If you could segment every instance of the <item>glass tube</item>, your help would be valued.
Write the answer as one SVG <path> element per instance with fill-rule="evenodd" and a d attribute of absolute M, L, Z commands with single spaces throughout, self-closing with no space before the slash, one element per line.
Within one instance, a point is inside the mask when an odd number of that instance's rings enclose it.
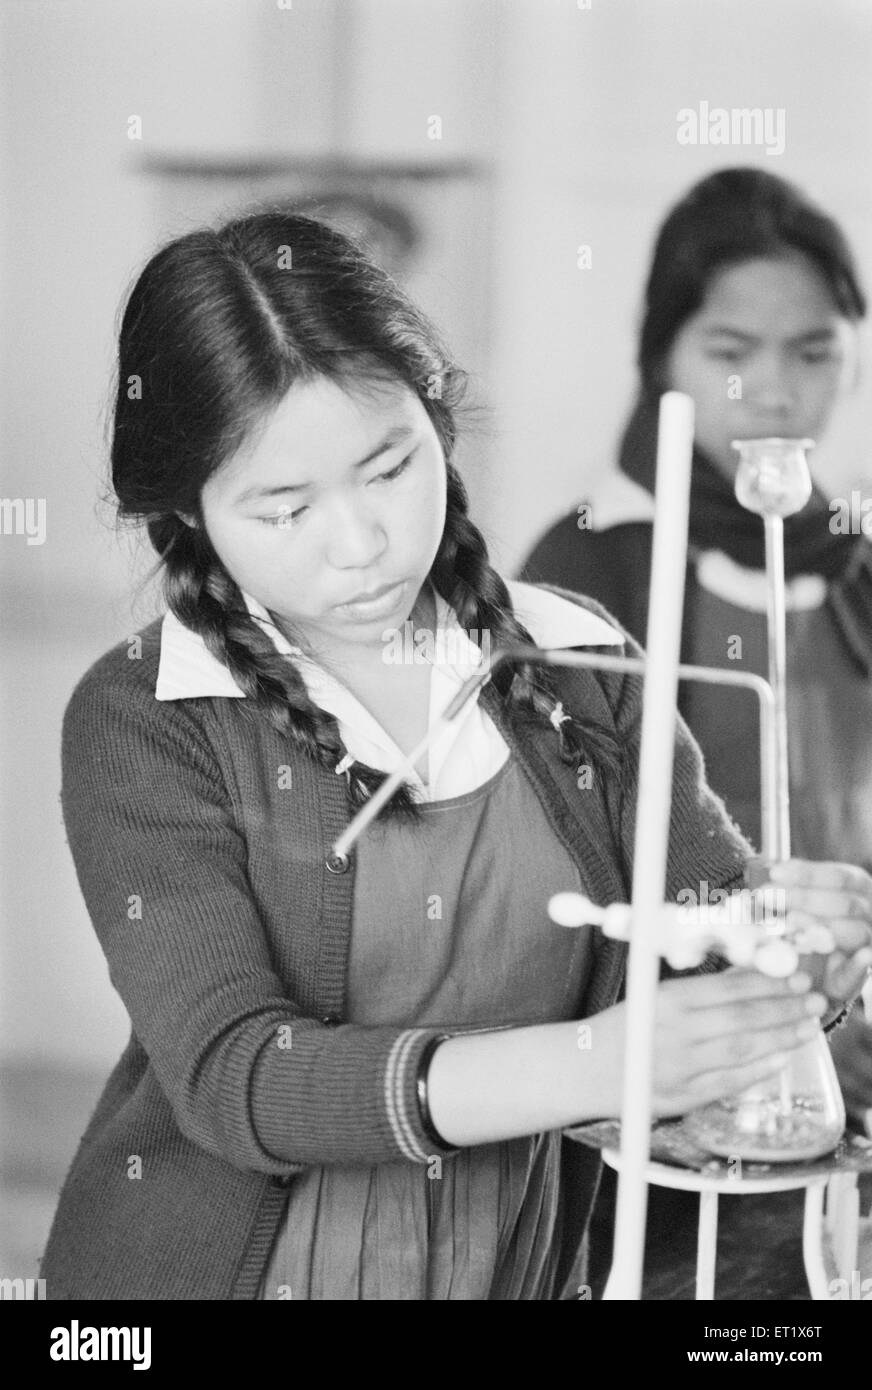
<path fill-rule="evenodd" d="M 826 1038 L 822 1032 L 792 1053 L 785 1067 L 764 1082 L 688 1114 L 685 1123 L 689 1133 L 702 1146 L 718 1156 L 768 1162 L 810 1160 L 832 1150 L 841 1138 L 846 1122 L 844 1104 Z M 789 792 L 786 703 L 786 636 L 783 544 L 783 518 L 804 508 L 813 490 L 806 452 L 813 440 L 769 437 L 732 442 L 740 457 L 734 488 L 740 504 L 763 518 L 766 551 L 769 681 L 774 693 L 774 718 L 761 773 L 770 794 L 763 800 L 772 810 L 763 827 L 763 854 L 756 866 L 790 857 Z"/>

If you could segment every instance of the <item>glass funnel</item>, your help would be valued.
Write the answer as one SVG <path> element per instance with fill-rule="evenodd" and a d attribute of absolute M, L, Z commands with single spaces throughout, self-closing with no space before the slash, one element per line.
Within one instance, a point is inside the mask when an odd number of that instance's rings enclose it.
<path fill-rule="evenodd" d="M 814 446 L 814 440 L 776 437 L 752 439 L 731 441 L 731 446 L 739 452 L 739 463 L 735 483 L 736 497 L 745 508 L 760 515 L 787 517 L 801 510 L 812 494 L 812 481 L 805 452 Z"/>

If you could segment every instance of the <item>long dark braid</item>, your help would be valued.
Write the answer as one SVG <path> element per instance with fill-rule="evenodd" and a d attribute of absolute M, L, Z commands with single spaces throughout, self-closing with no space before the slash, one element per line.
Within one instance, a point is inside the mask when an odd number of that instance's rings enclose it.
<path fill-rule="evenodd" d="M 459 623 L 467 631 L 489 632 L 494 649 L 520 644 L 534 644 L 531 635 L 515 615 L 507 585 L 490 563 L 485 539 L 469 517 L 467 492 L 459 473 L 450 463 L 447 468 L 447 513 L 443 539 L 432 570 L 433 583 L 458 616 Z M 557 701 L 553 668 L 523 663 L 506 667 L 493 678 L 511 712 L 532 718 L 534 722 L 551 724 Z M 560 756 L 565 763 L 578 765 L 583 762 L 618 773 L 622 762 L 621 751 L 613 735 L 594 721 L 581 722 L 566 708 L 563 720 L 557 725 Z"/>

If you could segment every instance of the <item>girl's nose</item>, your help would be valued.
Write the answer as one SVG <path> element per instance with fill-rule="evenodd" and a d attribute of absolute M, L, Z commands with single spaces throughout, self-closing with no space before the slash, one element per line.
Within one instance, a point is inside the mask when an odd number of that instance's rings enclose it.
<path fill-rule="evenodd" d="M 770 358 L 760 363 L 750 374 L 750 380 L 745 379 L 745 399 L 761 413 L 776 415 L 787 414 L 795 407 L 797 396 L 795 376 L 789 365 L 780 358 Z"/>
<path fill-rule="evenodd" d="M 376 564 L 386 547 L 387 539 L 384 529 L 378 518 L 361 505 L 359 499 L 350 499 L 337 504 L 329 521 L 327 556 L 329 563 L 339 569 L 358 569 L 365 570 Z"/>

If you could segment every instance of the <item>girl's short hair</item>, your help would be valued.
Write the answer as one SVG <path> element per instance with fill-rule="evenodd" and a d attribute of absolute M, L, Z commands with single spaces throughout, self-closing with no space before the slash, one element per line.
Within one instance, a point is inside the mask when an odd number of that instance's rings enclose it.
<path fill-rule="evenodd" d="M 333 769 L 345 754 L 334 716 L 314 705 L 294 664 L 283 658 L 247 610 L 239 588 L 214 551 L 205 528 L 200 499 L 205 482 L 257 431 L 294 385 L 326 377 L 352 393 L 389 381 L 415 391 L 439 438 L 447 470 L 446 524 L 429 578 L 475 641 L 485 632 L 494 647 L 532 640 L 514 615 L 507 586 L 489 563 L 486 543 L 469 517 L 465 487 L 452 461 L 467 375 L 453 362 L 435 329 L 394 280 L 349 237 L 323 221 L 273 208 L 242 215 L 215 229 L 195 230 L 168 243 L 150 259 L 133 286 L 121 320 L 110 471 L 120 520 L 143 521 L 159 561 L 167 605 L 184 624 L 197 632 L 250 698 L 236 703 L 244 717 L 264 714 L 308 754 Z M 548 668 L 524 666 L 494 676 L 508 707 L 546 722 L 555 708 L 555 688 Z M 570 718 L 559 725 L 560 751 L 566 762 L 603 761 L 617 768 L 621 754 L 608 734 L 597 725 L 580 725 Z M 380 771 L 355 763 L 347 779 L 352 806 L 360 805 L 384 778 Z M 404 785 L 385 809 L 413 814 L 415 802 Z"/>
<path fill-rule="evenodd" d="M 798 252 L 807 257 L 825 281 L 837 311 L 854 322 L 866 314 L 866 302 L 851 248 L 836 222 L 808 199 L 798 187 L 760 168 L 742 167 L 721 170 L 696 183 L 668 214 L 658 233 L 645 292 L 643 317 L 637 358 L 644 392 L 651 399 L 666 389 L 665 366 L 669 351 L 683 323 L 701 307 L 713 275 L 722 268 L 756 258 L 775 258 Z"/>

